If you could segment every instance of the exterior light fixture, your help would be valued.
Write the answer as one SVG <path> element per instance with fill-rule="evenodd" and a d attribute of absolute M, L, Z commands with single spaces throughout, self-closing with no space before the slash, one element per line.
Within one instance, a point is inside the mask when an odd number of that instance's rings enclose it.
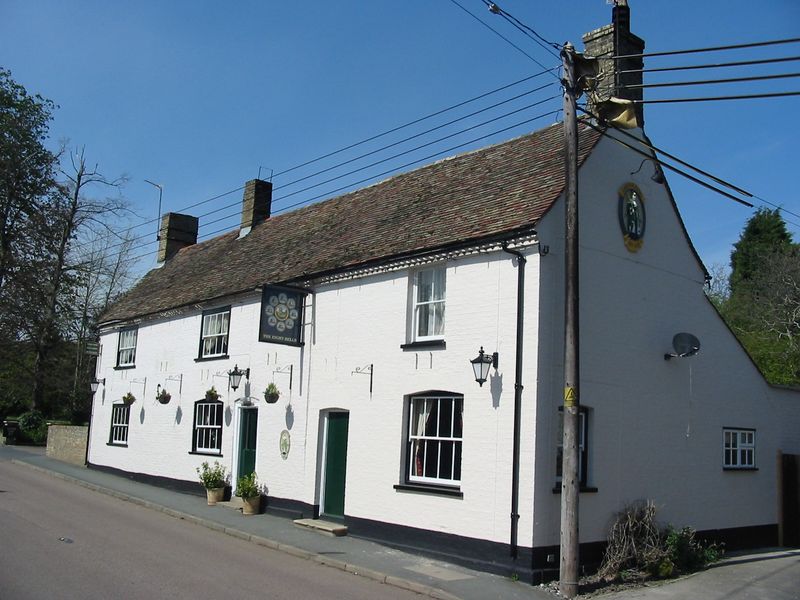
<path fill-rule="evenodd" d="M 240 385 L 242 377 L 243 375 L 249 381 L 250 369 L 248 368 L 244 370 L 239 370 L 237 365 L 235 365 L 234 369 L 228 372 L 230 387 L 235 391 Z"/>
<path fill-rule="evenodd" d="M 473 369 L 476 382 L 482 387 L 483 383 L 487 380 L 490 367 L 498 368 L 498 353 L 495 352 L 490 355 L 485 353 L 483 347 L 481 346 L 478 356 L 470 361 Z"/>
<path fill-rule="evenodd" d="M 93 378 L 90 382 L 90 387 L 92 394 L 95 394 L 98 389 L 99 385 L 101 384 L 105 385 L 106 381 L 104 377 L 102 380 L 95 379 Z"/>

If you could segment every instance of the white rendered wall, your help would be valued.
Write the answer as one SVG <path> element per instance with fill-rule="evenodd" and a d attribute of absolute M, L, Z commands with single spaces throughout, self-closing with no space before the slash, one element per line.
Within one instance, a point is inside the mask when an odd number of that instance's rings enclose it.
<path fill-rule="evenodd" d="M 95 398 L 89 462 L 133 472 L 195 482 L 197 465 L 214 457 L 191 454 L 193 405 L 213 383 L 226 404 L 222 463 L 236 472 L 240 394 L 228 391 L 225 373 L 235 365 L 250 369 L 250 391 L 259 412 L 256 470 L 271 496 L 318 505 L 324 456 L 319 446 L 322 415 L 334 408 L 350 413 L 345 508 L 348 516 L 507 543 L 510 530 L 517 280 L 516 258 L 499 251 L 447 261 L 445 350 L 405 351 L 399 347 L 409 341 L 407 321 L 411 271 L 402 270 L 321 286 L 308 297 L 304 348 L 258 343 L 260 295 L 231 303 L 229 359 L 197 362 L 201 315 L 200 309 L 175 318 L 144 322 L 139 325 L 135 369 L 115 370 L 117 331 L 102 334 L 103 351 L 97 376 L 107 380 Z M 394 485 L 405 482 L 402 459 L 405 441 L 404 396 L 428 390 L 450 391 L 464 395 L 461 498 L 394 490 Z M 533 493 L 533 444 L 535 439 L 539 258 L 535 246 L 527 249 L 524 383 L 529 387 L 523 392 L 519 545 L 531 545 Z M 112 404 L 130 390 L 138 399 L 132 407 L 127 447 L 107 446 Z M 487 352 L 499 351 L 500 367 L 481 388 L 475 383 L 469 361 L 482 345 Z M 274 380 L 284 394 L 276 405 L 265 405 L 261 395 L 267 383 Z M 278 439 L 283 428 L 291 432 L 291 450 L 286 461 L 280 457 Z M 156 384 L 164 385 L 174 396 L 167 406 L 155 401 Z M 373 394 L 369 393 L 370 376 L 352 372 L 373 364 Z M 288 391 L 288 374 L 272 372 L 294 365 L 292 392 Z M 178 395 L 178 382 L 166 378 L 183 375 L 182 393 Z M 139 382 L 147 379 L 146 394 Z"/>
<path fill-rule="evenodd" d="M 202 310 L 189 311 L 177 318 L 141 322 L 138 330 L 135 369 L 115 369 L 118 331 L 104 332 L 101 336 L 102 351 L 97 376 L 107 382 L 95 395 L 89 459 L 91 463 L 133 472 L 198 482 L 196 470 L 201 462 L 218 460 L 234 474 L 237 465 L 239 410 L 237 399 L 249 394 L 258 410 L 258 428 L 259 442 L 255 468 L 260 476 L 270 454 L 279 456 L 278 441 L 281 430 L 287 428 L 285 404 L 291 399 L 293 404 L 301 400 L 301 383 L 303 374 L 300 348 L 257 342 L 260 307 L 260 294 L 232 303 L 229 334 L 229 359 L 197 361 Z M 225 405 L 222 448 L 222 456 L 191 454 L 195 401 L 202 399 L 213 384 Z M 129 391 L 138 399 L 132 406 L 127 447 L 108 445 L 112 404 Z M 286 476 L 286 468 L 302 469 L 302 442 L 290 452 L 288 459 L 275 462 L 269 478 L 280 481 L 296 482 L 293 494 L 301 495 L 300 483 L 295 478 Z M 251 369 L 249 385 L 242 384 L 236 392 L 229 389 L 227 373 L 235 366 Z M 273 380 L 282 392 L 282 397 L 276 405 L 266 405 L 262 395 L 267 383 Z M 172 394 L 170 404 L 162 405 L 155 400 L 156 388 L 159 384 Z M 294 364 L 293 390 L 288 389 L 288 375 L 272 372 Z M 302 430 L 304 413 L 294 414 L 291 431 Z"/>
<path fill-rule="evenodd" d="M 598 492 L 580 494 L 580 542 L 604 541 L 612 516 L 626 504 L 639 499 L 654 499 L 661 521 L 700 530 L 773 524 L 777 522 L 776 451 L 795 451 L 799 445 L 800 393 L 770 388 L 703 294 L 704 274 L 687 241 L 665 187 L 650 180 L 651 164 L 634 175 L 642 160 L 608 138 L 600 142 L 580 171 L 580 200 L 581 403 L 589 408 L 589 482 Z M 541 414 L 538 422 L 535 546 L 559 544 L 560 495 L 554 494 L 557 421 L 563 383 L 563 205 L 560 201 L 539 225 L 540 242 L 550 245 L 551 254 L 542 261 L 542 298 L 539 395 Z M 645 198 L 646 228 L 643 247 L 635 254 L 625 249 L 618 220 L 618 189 L 629 180 L 639 186 Z M 756 428 L 757 432 L 756 471 L 736 472 L 722 470 L 722 427 Z M 696 357 L 664 361 L 664 354 L 671 351 L 672 336 L 680 331 L 697 335 L 703 348 Z"/>
<path fill-rule="evenodd" d="M 407 305 L 411 274 L 406 270 L 326 286 L 317 292 L 315 340 L 309 349 L 311 378 L 306 486 L 315 491 L 315 503 L 320 501 L 319 485 L 322 454 L 317 447 L 320 414 L 327 409 L 342 409 L 350 412 L 345 511 L 350 516 L 502 542 L 508 542 L 511 480 L 517 273 L 513 256 L 497 252 L 447 262 L 445 350 L 405 351 L 399 347 L 407 341 Z M 402 459 L 405 439 L 404 396 L 428 390 L 450 391 L 464 395 L 461 498 L 394 490 L 394 485 L 405 482 Z M 535 366 L 538 256 L 528 251 L 526 303 L 529 316 L 525 347 Z M 481 388 L 475 383 L 469 362 L 481 348 L 500 353 L 500 367 Z M 523 440 L 522 465 L 525 472 L 532 473 L 534 396 L 530 394 L 523 413 Z M 373 364 L 373 394 L 369 395 L 369 377 L 352 371 Z M 531 478 L 523 485 L 522 504 L 531 507 Z M 535 382 L 535 369 L 529 369 L 525 375 Z M 522 518 L 531 521 L 530 509 Z M 523 536 L 521 544 L 531 543 Z"/>

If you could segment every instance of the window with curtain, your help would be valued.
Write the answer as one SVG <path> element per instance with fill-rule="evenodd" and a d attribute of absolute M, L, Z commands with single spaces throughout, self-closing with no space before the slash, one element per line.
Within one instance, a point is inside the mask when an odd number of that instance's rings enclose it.
<path fill-rule="evenodd" d="M 461 478 L 463 396 L 457 395 L 422 395 L 410 397 L 408 410 L 407 457 L 407 482 L 455 486 L 460 485 Z"/>
<path fill-rule="evenodd" d="M 444 266 L 437 267 L 419 271 L 414 274 L 413 306 L 413 330 L 412 341 L 418 341 L 436 340 L 444 338 L 445 326 L 445 311 L 446 279 Z"/>
<path fill-rule="evenodd" d="M 226 356 L 228 352 L 228 339 L 230 315 L 230 307 L 224 307 L 226 308 L 209 311 L 203 313 L 199 358 L 216 358 Z"/>
<path fill-rule="evenodd" d="M 117 367 L 131 367 L 135 365 L 136 350 L 138 330 L 135 328 L 121 330 L 119 334 L 117 360 Z"/>

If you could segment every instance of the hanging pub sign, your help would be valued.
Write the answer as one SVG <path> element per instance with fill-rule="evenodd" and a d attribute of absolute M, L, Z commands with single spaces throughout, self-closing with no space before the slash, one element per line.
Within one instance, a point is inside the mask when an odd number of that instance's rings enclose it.
<path fill-rule="evenodd" d="M 303 345 L 302 338 L 302 323 L 304 292 L 299 290 L 275 286 L 264 286 L 262 296 L 259 335 L 259 341 L 265 342 L 299 346 Z"/>

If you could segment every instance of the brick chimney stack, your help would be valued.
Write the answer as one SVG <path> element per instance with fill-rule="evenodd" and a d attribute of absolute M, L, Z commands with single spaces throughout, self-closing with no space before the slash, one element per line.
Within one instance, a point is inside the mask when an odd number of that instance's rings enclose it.
<path fill-rule="evenodd" d="M 272 189 L 272 183 L 258 179 L 247 181 L 244 191 L 241 216 L 240 237 L 247 234 L 252 228 L 263 222 L 270 217 L 271 211 Z"/>
<path fill-rule="evenodd" d="M 612 96 L 623 99 L 634 100 L 644 99 L 642 89 L 623 89 L 623 86 L 643 83 L 643 77 L 641 71 L 645 63 L 641 57 L 613 60 L 609 57 L 640 54 L 644 53 L 645 41 L 630 32 L 630 9 L 626 0 L 615 0 L 615 5 L 612 11 L 612 23 L 585 34 L 583 39 L 586 56 L 599 58 L 601 74 L 605 76 L 598 81 L 597 91 L 598 101 L 603 101 Z M 635 107 L 638 123 L 641 128 L 644 124 L 642 104 Z M 596 103 L 590 100 L 588 108 L 590 112 L 597 114 Z M 639 71 L 625 74 L 624 71 Z"/>
<path fill-rule="evenodd" d="M 180 249 L 193 245 L 197 242 L 198 228 L 198 218 L 189 215 L 174 213 L 167 213 L 162 217 L 159 235 L 159 243 L 157 259 L 157 263 L 163 263 L 173 257 Z"/>

